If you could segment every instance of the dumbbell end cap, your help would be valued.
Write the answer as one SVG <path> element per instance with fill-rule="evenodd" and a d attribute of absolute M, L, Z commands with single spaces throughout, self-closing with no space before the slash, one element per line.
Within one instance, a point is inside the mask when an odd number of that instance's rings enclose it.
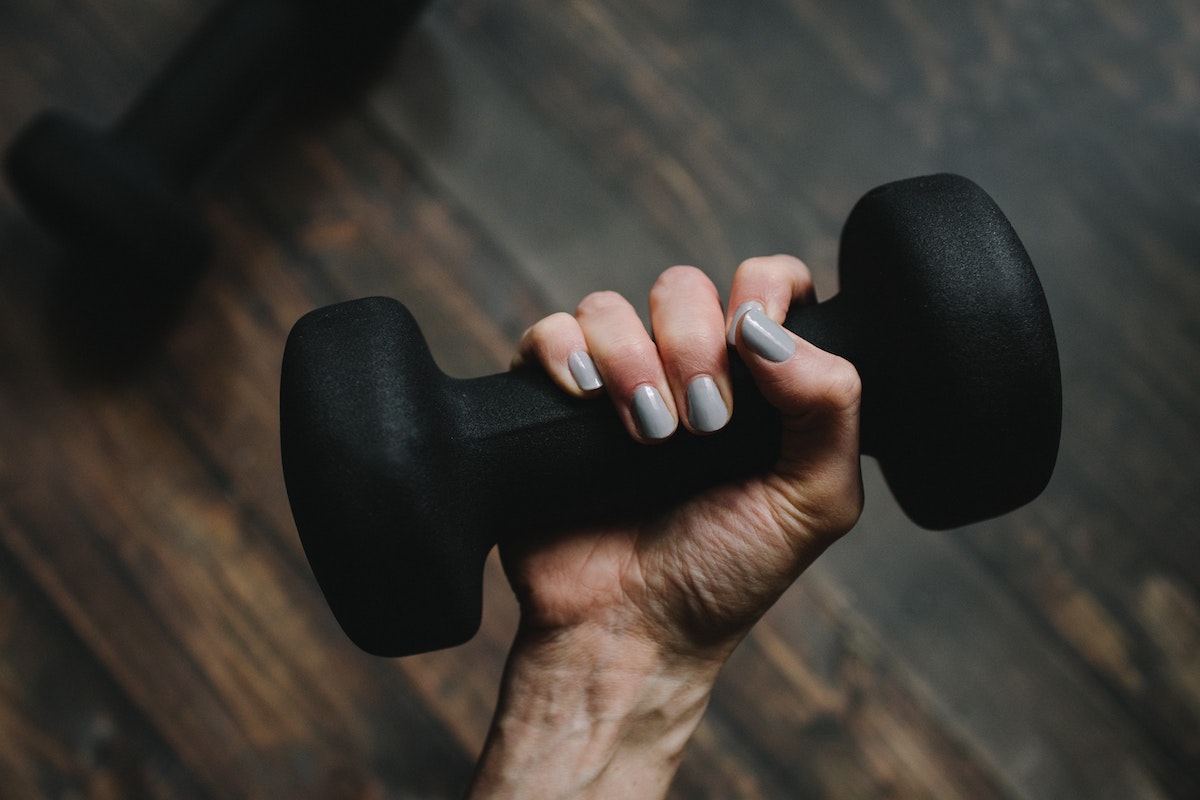
<path fill-rule="evenodd" d="M 474 518 L 477 508 L 463 492 L 444 490 L 459 459 L 447 451 L 438 409 L 444 408 L 443 381 L 413 317 L 399 302 L 385 298 L 367 298 L 314 310 L 296 322 L 285 346 L 281 376 L 280 425 L 283 471 L 293 515 L 305 553 L 332 613 L 350 640 L 367 653 L 391 658 L 457 646 L 473 637 L 481 624 L 483 564 L 494 542 L 479 540 L 470 533 L 489 529 Z"/>
<path fill-rule="evenodd" d="M 5 156 L 5 170 L 12 187 L 31 215 L 66 247 L 72 266 L 109 273 L 103 277 L 152 285 L 160 283 L 170 285 L 191 277 L 207 260 L 211 249 L 207 232 L 194 213 L 159 177 L 153 167 L 132 150 L 63 114 L 51 111 L 36 116 L 16 137 Z"/>
<path fill-rule="evenodd" d="M 940 174 L 898 181 L 869 192 L 854 208 L 843 231 L 840 262 L 841 290 L 863 306 L 861 317 L 877 326 L 877 347 L 858 362 L 864 385 L 864 448 L 877 458 L 899 504 L 912 520 L 926 529 L 947 530 L 1005 514 L 1037 498 L 1047 486 L 1056 464 L 1061 432 L 1062 396 L 1059 357 L 1050 311 L 1041 284 L 1027 251 L 997 204 L 976 184 L 960 175 Z"/>

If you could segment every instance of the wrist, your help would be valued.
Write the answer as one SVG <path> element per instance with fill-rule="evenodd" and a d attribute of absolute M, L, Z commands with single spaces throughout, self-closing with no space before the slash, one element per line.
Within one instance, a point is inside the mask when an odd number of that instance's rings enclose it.
<path fill-rule="evenodd" d="M 552 632 L 523 630 L 517 637 L 505 673 L 496 714 L 474 782 L 471 797 L 559 797 L 563 798 L 658 797 L 665 794 L 689 739 L 703 716 L 721 662 L 677 655 L 644 638 L 626 635 L 598 626 L 582 625 Z"/>

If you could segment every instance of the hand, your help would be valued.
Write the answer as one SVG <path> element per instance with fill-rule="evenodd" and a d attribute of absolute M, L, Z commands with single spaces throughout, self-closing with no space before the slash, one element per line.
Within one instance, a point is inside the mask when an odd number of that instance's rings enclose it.
<path fill-rule="evenodd" d="M 521 606 L 521 621 L 493 731 L 477 777 L 476 791 L 501 792 L 493 766 L 523 763 L 522 775 L 538 774 L 543 786 L 575 786 L 560 796 L 609 796 L 653 796 L 665 791 L 684 743 L 700 719 L 715 673 L 740 640 L 810 562 L 856 523 L 863 503 L 858 448 L 860 385 L 854 366 L 799 339 L 779 325 L 791 304 L 813 301 L 811 275 L 798 259 L 777 256 L 746 261 L 735 274 L 727 314 L 711 281 L 692 267 L 675 267 L 662 274 L 650 293 L 653 340 L 626 299 L 610 292 L 589 295 L 573 315 L 555 314 L 534 325 L 521 340 L 517 362 L 540 364 L 565 391 L 582 397 L 607 393 L 631 436 L 651 446 L 673 434 L 680 424 L 699 436 L 719 430 L 736 410 L 729 377 L 727 331 L 763 394 L 783 415 L 781 455 L 771 472 L 703 493 L 662 514 L 617 526 L 587 525 L 512 541 L 501 548 L 502 561 Z M 514 761 L 514 744 L 565 733 L 586 752 L 608 751 L 603 765 L 556 766 L 558 780 L 530 768 L 529 758 L 559 765 L 568 747 L 560 738 L 553 751 L 534 746 Z M 650 793 L 630 793 L 629 781 L 636 778 Z M 643 744 L 636 750 L 623 748 L 632 736 Z M 647 736 L 663 748 L 645 748 Z"/>
<path fill-rule="evenodd" d="M 775 257 L 749 260 L 737 271 L 726 316 L 713 283 L 698 270 L 679 266 L 663 273 L 650 294 L 651 321 L 657 341 L 652 341 L 632 306 L 618 294 L 598 293 L 585 298 L 574 316 L 559 313 L 538 323 L 522 338 L 518 361 L 540 363 L 566 391 L 582 396 L 606 391 L 632 436 L 647 443 L 667 438 L 679 424 L 700 435 L 722 427 L 733 409 L 725 332 L 736 323 L 738 350 L 764 394 L 784 415 L 784 439 L 780 461 L 768 475 L 704 493 L 662 516 L 608 529 L 583 527 L 509 545 L 501 551 L 507 572 L 521 602 L 523 629 L 530 635 L 600 622 L 682 654 L 721 659 L 821 551 L 854 524 L 861 508 L 858 438 L 859 381 L 853 366 L 806 343 L 778 326 L 792 303 L 812 301 L 812 280 L 806 266 L 793 258 Z M 587 353 L 605 388 L 581 385 L 568 365 Z M 757 300 L 764 310 L 735 319 L 738 310 Z M 771 349 L 766 358 L 754 349 L 756 341 Z"/>

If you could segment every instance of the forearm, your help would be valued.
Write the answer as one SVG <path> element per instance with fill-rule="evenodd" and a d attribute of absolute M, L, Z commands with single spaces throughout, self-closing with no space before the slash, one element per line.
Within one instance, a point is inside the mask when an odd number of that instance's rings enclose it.
<path fill-rule="evenodd" d="M 719 662 L 666 656 L 655 644 L 598 629 L 574 630 L 551 637 L 519 636 L 507 666 L 497 710 L 468 798 L 653 798 L 665 796 L 686 745 L 705 711 Z"/>

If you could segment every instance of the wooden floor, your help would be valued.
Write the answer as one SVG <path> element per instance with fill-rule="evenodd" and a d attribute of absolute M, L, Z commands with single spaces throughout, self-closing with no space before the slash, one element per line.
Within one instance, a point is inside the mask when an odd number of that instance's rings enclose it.
<path fill-rule="evenodd" d="M 412 306 L 446 371 L 468 376 L 502 370 L 523 327 L 598 288 L 643 296 L 661 268 L 692 262 L 726 285 L 741 258 L 793 251 L 814 266 L 821 296 L 833 295 L 839 225 L 862 192 L 889 180 L 935 171 L 959 171 L 983 185 L 1008 213 L 1039 268 L 1056 322 L 1065 378 L 1064 439 L 1057 473 L 1042 499 L 1012 515 L 950 534 L 918 531 L 900 515 L 870 463 L 864 520 L 787 594 L 730 662 L 671 792 L 674 798 L 1200 798 L 1200 6 L 1189 0 L 929 0 L 854 3 L 829 0 L 438 0 L 368 88 L 335 104 L 297 101 L 269 118 L 221 164 L 197 198 L 220 245 L 173 326 L 131 370 L 99 369 L 85 342 L 67 338 L 57 305 L 57 248 L 0 188 L 0 796 L 7 798 L 450 798 L 462 793 L 488 722 L 515 610 L 497 570 L 490 571 L 484 632 L 465 647 L 396 661 L 365 656 L 346 642 L 325 607 L 298 546 L 278 465 L 278 363 L 289 326 L 308 309 L 355 296 L 389 294 Z M 56 106 L 103 124 L 114 118 L 213 4 L 210 0 L 6 0 L 0 4 L 0 148 L 36 110 Z"/>

